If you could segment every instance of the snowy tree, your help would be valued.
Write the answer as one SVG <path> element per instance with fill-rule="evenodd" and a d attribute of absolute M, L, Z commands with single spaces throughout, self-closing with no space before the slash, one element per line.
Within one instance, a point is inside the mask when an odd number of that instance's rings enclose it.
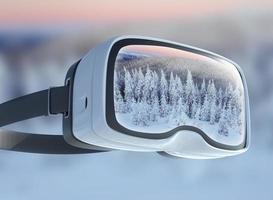
<path fill-rule="evenodd" d="M 201 103 L 201 90 L 200 92 L 197 82 L 195 85 L 195 90 L 194 88 L 195 94 L 195 100 L 197 103 L 197 104 Z"/>
<path fill-rule="evenodd" d="M 229 132 L 229 129 L 232 128 L 233 115 L 232 114 L 232 108 L 230 102 L 231 101 L 227 101 L 225 104 L 223 109 L 222 110 L 221 116 L 219 120 L 219 128 L 218 133 L 223 135 L 228 136 Z"/>
<path fill-rule="evenodd" d="M 202 104 L 201 106 L 201 101 L 199 101 L 196 108 L 194 118 L 196 120 L 200 120 L 201 114 Z"/>
<path fill-rule="evenodd" d="M 179 123 L 180 123 L 178 118 L 179 116 L 178 111 L 177 113 L 176 107 L 172 106 L 171 105 L 168 117 L 168 123 L 172 125 L 176 125 L 175 126 L 179 125 Z"/>
<path fill-rule="evenodd" d="M 192 106 L 192 118 L 195 119 L 199 119 L 199 117 L 197 118 L 195 118 L 199 115 L 200 115 L 200 114 L 201 98 L 199 89 L 197 84 L 195 84 L 193 91 L 193 96 L 194 98 Z M 195 113 L 198 112 L 200 113 L 198 114 Z"/>
<path fill-rule="evenodd" d="M 194 85 L 191 72 L 188 69 L 187 74 L 187 76 L 185 90 L 186 100 L 185 104 L 186 102 L 186 114 L 190 117 L 192 117 L 192 106 L 194 102 Z"/>
<path fill-rule="evenodd" d="M 238 120 L 238 116 L 236 116 L 237 114 L 238 102 L 236 102 L 236 98 L 237 99 L 239 94 L 235 94 L 239 91 L 236 91 L 236 87 L 235 90 L 231 84 L 232 83 L 229 83 L 227 89 L 226 87 L 225 96 L 225 109 L 227 110 L 228 120 L 227 118 L 230 127 L 235 128 L 236 128 Z"/>
<path fill-rule="evenodd" d="M 182 98 L 182 102 L 185 103 L 185 98 L 184 97 L 185 93 L 185 89 L 180 77 L 178 77 L 177 80 L 177 88 L 178 98 L 182 97 L 180 98 Z"/>
<path fill-rule="evenodd" d="M 215 81 L 211 80 L 210 79 L 207 91 L 209 104 L 210 108 L 209 112 L 210 124 L 214 124 L 216 121 L 216 114 L 217 110 L 216 101 L 216 89 L 214 83 L 214 82 Z"/>
<path fill-rule="evenodd" d="M 159 88 L 160 96 L 164 95 L 165 96 L 167 97 L 168 89 L 168 83 L 166 79 L 166 76 L 163 70 L 161 70 L 160 75 L 161 73 L 160 77 L 160 81 Z"/>
<path fill-rule="evenodd" d="M 198 110 L 200 105 L 195 97 L 195 96 L 194 94 L 193 104 L 192 102 L 191 109 L 191 118 L 193 119 L 197 119 L 195 118 L 196 114 L 197 110 Z"/>
<path fill-rule="evenodd" d="M 225 108 L 226 120 L 230 128 L 231 127 L 233 126 L 233 121 L 232 108 L 231 101 L 228 101 L 226 104 Z"/>
<path fill-rule="evenodd" d="M 175 101 L 176 93 L 177 92 L 176 89 L 176 85 L 175 80 L 173 74 L 173 73 L 172 71 L 170 75 L 169 90 L 169 104 L 171 105 L 175 105 Z"/>
<path fill-rule="evenodd" d="M 219 132 L 224 132 L 220 130 L 224 127 L 227 129 L 225 132 L 226 134 L 224 135 L 228 135 L 228 130 L 230 129 L 239 133 L 241 132 L 240 130 L 242 126 L 241 125 L 241 120 L 242 118 L 240 116 L 242 107 L 241 102 L 241 93 L 239 89 L 240 88 L 235 87 L 233 90 L 233 86 L 229 83 L 222 98 L 223 107 L 222 110 L 222 114 L 219 120 Z"/>
<path fill-rule="evenodd" d="M 176 109 L 175 109 L 177 114 L 176 115 L 177 119 L 176 124 L 182 126 L 180 125 L 185 125 L 188 120 L 188 117 L 185 112 L 186 111 L 186 107 L 184 103 L 184 101 L 182 97 L 179 97 L 179 99 L 177 103 Z"/>
<path fill-rule="evenodd" d="M 151 99 L 152 99 L 156 97 L 158 98 L 158 92 L 159 94 L 158 89 L 159 83 L 158 85 L 159 80 L 158 76 L 156 72 L 152 72 L 152 76 L 150 84 L 150 91 Z"/>
<path fill-rule="evenodd" d="M 134 125 L 141 126 L 148 126 L 149 124 L 149 113 L 146 111 L 149 109 L 149 105 L 145 102 L 140 102 L 142 103 L 136 103 L 132 104 L 132 122 Z"/>
<path fill-rule="evenodd" d="M 224 104 L 227 105 L 231 100 L 233 96 L 233 87 L 230 82 L 229 84 L 228 82 L 228 85 L 225 91 L 223 99 L 224 99 Z"/>
<path fill-rule="evenodd" d="M 157 74 L 156 72 L 152 72 L 152 76 L 150 84 L 150 95 L 149 102 L 151 106 L 150 107 L 149 114 L 150 118 L 149 116 L 150 121 L 156 121 L 159 117 L 160 113 L 159 112 L 159 107 L 158 90 L 158 83 L 159 79 Z"/>
<path fill-rule="evenodd" d="M 216 108 L 217 106 L 216 111 L 216 122 L 219 122 L 219 120 L 221 116 L 221 114 L 223 110 L 223 92 L 222 88 L 220 88 L 217 93 L 217 104 Z"/>
<path fill-rule="evenodd" d="M 125 81 L 125 88 L 124 92 L 125 98 L 125 111 L 127 112 L 131 112 L 131 106 L 134 102 L 133 85 L 132 77 L 129 71 L 129 70 L 124 69 L 125 73 L 125 78 L 124 83 Z"/>
<path fill-rule="evenodd" d="M 143 102 L 147 102 L 149 104 L 151 103 L 150 99 L 151 91 L 151 86 L 152 76 L 152 72 L 149 68 L 149 66 L 146 71 L 145 77 L 144 80 L 143 95 Z"/>
<path fill-rule="evenodd" d="M 138 71 L 135 69 L 133 69 L 131 75 L 132 73 L 131 77 L 132 75 L 132 86 L 134 98 L 135 101 L 137 101 L 136 90 L 136 88 L 138 84 L 139 79 L 138 75 Z"/>
<path fill-rule="evenodd" d="M 114 101 L 115 112 L 120 112 L 120 113 L 124 111 L 124 103 L 123 98 L 120 91 L 119 81 L 116 70 L 114 73 L 114 74 Z"/>
<path fill-rule="evenodd" d="M 204 101 L 206 94 L 206 86 L 205 79 L 203 79 L 201 86 L 200 92 L 201 104 L 205 103 L 204 102 Z"/>
<path fill-rule="evenodd" d="M 233 119 L 231 123 L 232 123 L 232 127 L 236 129 L 237 128 L 242 125 L 242 116 L 241 116 L 243 104 L 242 99 L 242 95 L 240 90 L 238 86 L 234 89 L 232 97 L 231 102 L 232 111 Z"/>
<path fill-rule="evenodd" d="M 168 101 L 167 97 L 168 93 L 168 83 L 166 79 L 165 74 L 163 71 L 164 70 L 161 70 L 161 74 L 159 87 L 160 103 L 160 116 L 162 117 L 166 117 L 168 114 Z"/>
<path fill-rule="evenodd" d="M 138 79 L 138 80 L 135 90 L 135 97 L 138 103 L 139 102 L 140 102 L 142 98 L 142 93 L 145 82 L 144 76 L 142 71 L 140 67 L 137 73 Z"/>
<path fill-rule="evenodd" d="M 175 93 L 173 95 L 173 103 L 176 104 L 177 104 L 178 101 L 180 97 L 180 95 L 183 95 L 183 87 L 180 77 L 179 78 L 177 74 L 175 77 L 174 83 Z"/>
<path fill-rule="evenodd" d="M 208 96 L 206 93 L 204 100 L 204 102 L 201 108 L 200 114 L 200 118 L 199 119 L 203 121 L 209 121 L 210 119 L 210 109 L 209 105 L 210 107 L 209 103 Z"/>
<path fill-rule="evenodd" d="M 159 103 L 158 96 L 151 96 L 153 97 L 152 100 L 152 105 L 150 106 L 151 108 L 149 120 L 154 122 L 158 120 L 160 116 L 160 107 Z"/>
<path fill-rule="evenodd" d="M 228 115 L 228 111 L 224 109 L 219 120 L 219 124 L 218 133 L 221 135 L 228 136 L 228 131 L 229 133 L 228 126 L 228 121 L 227 123 Z"/>
<path fill-rule="evenodd" d="M 181 80 L 176 74 L 175 78 L 174 79 L 172 72 L 171 74 L 170 77 L 170 82 L 169 93 L 170 99 L 169 103 L 170 105 L 175 106 L 177 104 L 179 97 L 179 90 L 182 90 L 183 91 Z"/>

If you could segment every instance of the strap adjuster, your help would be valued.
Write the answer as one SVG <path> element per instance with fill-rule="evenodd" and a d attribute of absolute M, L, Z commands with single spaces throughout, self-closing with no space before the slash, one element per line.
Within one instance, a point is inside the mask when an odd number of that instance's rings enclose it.
<path fill-rule="evenodd" d="M 57 114 L 62 113 L 66 115 L 68 113 L 69 107 L 69 87 L 67 84 L 66 86 L 54 87 L 48 89 L 48 113 L 49 115 L 53 115 Z"/>

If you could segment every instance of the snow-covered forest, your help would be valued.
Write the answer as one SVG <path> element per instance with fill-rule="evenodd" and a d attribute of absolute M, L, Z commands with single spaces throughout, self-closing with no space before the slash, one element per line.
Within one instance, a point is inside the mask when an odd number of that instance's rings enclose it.
<path fill-rule="evenodd" d="M 166 72 L 163 70 L 151 70 L 148 66 L 146 69 L 140 68 L 128 69 L 124 68 L 114 72 L 114 97 L 116 116 L 120 124 L 133 130 L 139 130 L 154 133 L 171 130 L 173 128 L 184 125 L 191 125 L 196 126 L 202 130 L 211 134 L 215 137 L 219 136 L 226 137 L 233 135 L 237 138 L 242 134 L 243 128 L 243 96 L 242 89 L 230 83 L 217 87 L 213 79 L 197 81 L 199 79 L 194 78 L 190 70 L 187 70 L 185 78 L 181 75 L 170 72 Z"/>

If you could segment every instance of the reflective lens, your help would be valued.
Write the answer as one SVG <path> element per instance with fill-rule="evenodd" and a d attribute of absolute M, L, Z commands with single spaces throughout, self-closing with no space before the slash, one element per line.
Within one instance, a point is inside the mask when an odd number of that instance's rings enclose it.
<path fill-rule="evenodd" d="M 239 145 L 245 140 L 245 111 L 244 90 L 240 74 L 234 65 L 224 60 L 218 60 L 199 54 L 168 47 L 148 45 L 129 45 L 120 49 L 115 62 L 114 83 L 114 101 L 115 115 L 117 120 L 120 125 L 130 130 L 145 133 L 158 134 L 170 131 L 175 128 L 186 125 L 196 127 L 200 129 L 208 136 L 217 142 L 229 145 Z"/>

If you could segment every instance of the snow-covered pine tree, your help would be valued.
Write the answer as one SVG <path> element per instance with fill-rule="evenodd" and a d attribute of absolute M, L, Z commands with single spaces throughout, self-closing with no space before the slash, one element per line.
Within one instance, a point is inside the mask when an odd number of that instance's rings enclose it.
<path fill-rule="evenodd" d="M 177 103 L 176 107 L 178 108 L 176 108 L 180 117 L 179 116 L 180 120 L 180 121 L 184 121 L 184 120 L 180 118 L 183 117 L 185 118 L 186 106 L 185 98 L 186 99 L 184 96 L 185 94 L 185 89 L 180 77 L 177 76 L 175 80 L 176 82 L 176 87 L 177 87 L 176 91 L 177 95 L 176 100 Z"/>
<path fill-rule="evenodd" d="M 228 85 L 226 89 L 225 96 L 225 108 L 227 111 L 228 121 L 228 125 L 231 127 L 233 127 L 234 123 L 233 109 L 234 103 L 233 105 L 234 98 L 233 100 L 234 96 L 234 89 L 231 83 L 228 83 Z"/>
<path fill-rule="evenodd" d="M 233 89 L 234 91 L 233 87 L 230 82 L 229 82 L 225 92 L 225 100 L 226 106 L 228 102 L 232 103 L 230 102 L 233 97 Z"/>
<path fill-rule="evenodd" d="M 191 119 L 192 117 L 192 106 L 194 102 L 194 83 L 192 77 L 191 71 L 189 70 L 187 70 L 187 76 L 185 89 L 186 101 L 186 113 Z"/>
<path fill-rule="evenodd" d="M 114 73 L 114 104 L 115 112 L 120 113 L 124 112 L 124 103 L 123 98 L 120 91 L 119 81 L 118 76 L 116 70 Z"/>
<path fill-rule="evenodd" d="M 132 75 L 132 80 L 133 90 L 134 100 L 137 101 L 136 88 L 138 84 L 139 79 L 138 74 L 138 72 L 136 68 L 132 70 L 132 74 L 131 77 Z"/>
<path fill-rule="evenodd" d="M 195 87 L 195 100 L 197 103 L 197 104 L 201 103 L 201 90 L 200 90 L 198 85 L 196 82 Z"/>
<path fill-rule="evenodd" d="M 217 100 L 216 97 L 216 90 L 214 82 L 214 80 L 210 80 L 209 83 L 207 91 L 208 95 L 208 98 L 210 109 L 209 113 L 210 117 L 210 124 L 215 124 L 216 120 L 216 114 L 217 110 L 216 101 Z"/>
<path fill-rule="evenodd" d="M 224 109 L 223 110 L 220 117 L 219 121 L 218 132 L 221 135 L 228 136 L 229 131 L 228 126 L 229 126 L 228 124 L 228 120 L 227 122 L 229 115 L 228 117 L 229 113 L 228 115 L 228 110 Z"/>
<path fill-rule="evenodd" d="M 129 71 L 129 70 L 124 69 L 125 73 L 125 79 L 124 77 L 125 86 L 124 95 L 125 107 L 124 111 L 127 113 L 132 111 L 131 105 L 134 103 L 133 85 L 132 77 L 130 72 Z"/>
<path fill-rule="evenodd" d="M 202 105 L 204 102 L 204 101 L 206 94 L 206 89 L 207 91 L 206 87 L 206 83 L 204 78 L 201 85 L 200 93 L 201 103 Z"/>
<path fill-rule="evenodd" d="M 231 126 L 236 130 L 239 130 L 240 125 L 241 127 L 242 121 L 242 116 L 241 118 L 242 108 L 243 107 L 242 104 L 243 103 L 242 101 L 241 92 L 238 86 L 236 86 L 233 92 L 231 102 L 232 114 L 233 118 L 232 116 Z"/>
<path fill-rule="evenodd" d="M 176 85 L 173 73 L 172 71 L 170 74 L 169 89 L 169 93 L 168 91 L 169 95 L 169 104 L 171 105 L 175 105 L 176 88 Z"/>
<path fill-rule="evenodd" d="M 199 101 L 197 105 L 194 117 L 194 119 L 198 121 L 199 119 L 200 121 L 201 112 L 202 108 L 201 101 Z"/>
<path fill-rule="evenodd" d="M 152 71 L 152 76 L 150 88 L 151 95 L 154 96 L 154 95 L 158 96 L 159 79 L 159 78 L 156 72 L 154 71 Z"/>
<path fill-rule="evenodd" d="M 200 113 L 200 111 L 199 112 L 199 114 L 196 114 L 197 111 L 201 109 L 200 108 L 201 102 L 200 104 L 200 100 L 201 98 L 199 89 L 197 84 L 198 83 L 194 84 L 193 94 L 194 98 L 192 106 L 192 118 L 195 119 L 199 120 L 199 116 L 198 118 L 196 118 Z"/>
<path fill-rule="evenodd" d="M 232 130 L 235 130 L 232 128 L 233 124 L 234 117 L 232 113 L 232 107 L 231 103 L 232 97 L 232 91 L 231 89 L 232 87 L 230 83 L 229 85 L 226 89 L 225 96 L 226 99 L 224 103 L 223 102 L 223 107 L 220 119 L 219 120 L 219 128 L 218 133 L 223 135 L 228 136 L 230 128 Z"/>
<path fill-rule="evenodd" d="M 182 82 L 180 77 L 178 77 L 177 84 L 177 88 L 178 98 L 180 98 L 181 97 L 183 102 L 186 103 L 184 101 L 184 97 L 185 91 L 184 86 Z"/>
<path fill-rule="evenodd" d="M 218 123 L 221 116 L 221 112 L 222 113 L 224 108 L 223 107 L 223 92 L 222 88 L 218 88 L 220 89 L 217 91 L 217 103 L 216 118 L 216 122 Z"/>
<path fill-rule="evenodd" d="M 152 75 L 152 71 L 148 68 L 150 67 L 147 67 L 145 77 L 144 75 L 144 80 L 143 95 L 143 102 L 148 102 L 146 103 L 151 104 L 151 89 L 150 91 L 151 87 Z"/>
<path fill-rule="evenodd" d="M 182 82 L 181 84 L 181 79 L 177 76 L 179 75 L 176 75 L 174 81 L 174 89 L 172 97 L 172 101 L 173 105 L 176 105 L 178 103 L 179 97 L 180 89 L 182 89 L 184 88 L 181 88 Z M 183 93 L 183 90 L 182 91 Z"/>
<path fill-rule="evenodd" d="M 138 79 L 138 80 L 135 90 L 135 94 L 137 102 L 140 102 L 141 101 L 143 96 L 142 93 L 143 95 L 143 90 L 145 79 L 145 78 L 141 69 L 140 67 L 137 73 Z"/>
<path fill-rule="evenodd" d="M 149 115 L 147 111 L 148 110 L 150 106 L 145 102 L 140 102 L 132 104 L 132 123 L 137 126 L 148 126 L 150 122 L 149 121 Z"/>
<path fill-rule="evenodd" d="M 160 80 L 159 89 L 160 95 L 163 95 L 167 97 L 168 89 L 168 83 L 166 79 L 166 76 L 163 70 L 161 70 L 160 73 Z"/>
<path fill-rule="evenodd" d="M 160 101 L 160 116 L 163 117 L 163 118 L 167 116 L 169 112 L 168 107 L 168 101 L 167 97 L 168 93 L 168 83 L 166 79 L 165 74 L 163 71 L 164 70 L 161 70 L 161 74 L 159 87 Z"/>
<path fill-rule="evenodd" d="M 158 119 L 160 115 L 159 108 L 158 90 L 158 81 L 159 79 L 157 74 L 154 70 L 152 73 L 152 77 L 150 85 L 150 99 L 151 105 L 150 107 L 151 109 L 149 113 L 150 113 L 150 120 L 154 122 Z"/>
<path fill-rule="evenodd" d="M 210 119 L 210 107 L 209 103 L 208 96 L 207 92 L 206 92 L 203 104 L 201 108 L 200 114 L 200 118 L 199 119 L 203 121 L 209 121 Z"/>
<path fill-rule="evenodd" d="M 226 104 L 225 108 L 226 114 L 226 120 L 229 127 L 230 129 L 233 125 L 233 121 L 232 108 L 231 101 L 229 100 Z"/>
<path fill-rule="evenodd" d="M 151 96 L 153 97 L 152 100 L 152 105 L 151 107 L 152 109 L 150 113 L 150 121 L 154 122 L 158 121 L 158 120 L 160 116 L 160 107 L 159 102 L 157 94 L 156 96 Z"/>
<path fill-rule="evenodd" d="M 179 115 L 175 106 L 170 106 L 170 109 L 167 121 L 168 121 L 168 124 L 177 126 L 179 123 Z"/>
<path fill-rule="evenodd" d="M 185 125 L 188 120 L 188 117 L 185 112 L 186 110 L 183 98 L 181 97 L 179 97 L 179 101 L 178 99 L 177 105 L 175 109 L 176 113 L 176 120 L 175 118 L 177 125 L 182 126 L 180 125 Z"/>

